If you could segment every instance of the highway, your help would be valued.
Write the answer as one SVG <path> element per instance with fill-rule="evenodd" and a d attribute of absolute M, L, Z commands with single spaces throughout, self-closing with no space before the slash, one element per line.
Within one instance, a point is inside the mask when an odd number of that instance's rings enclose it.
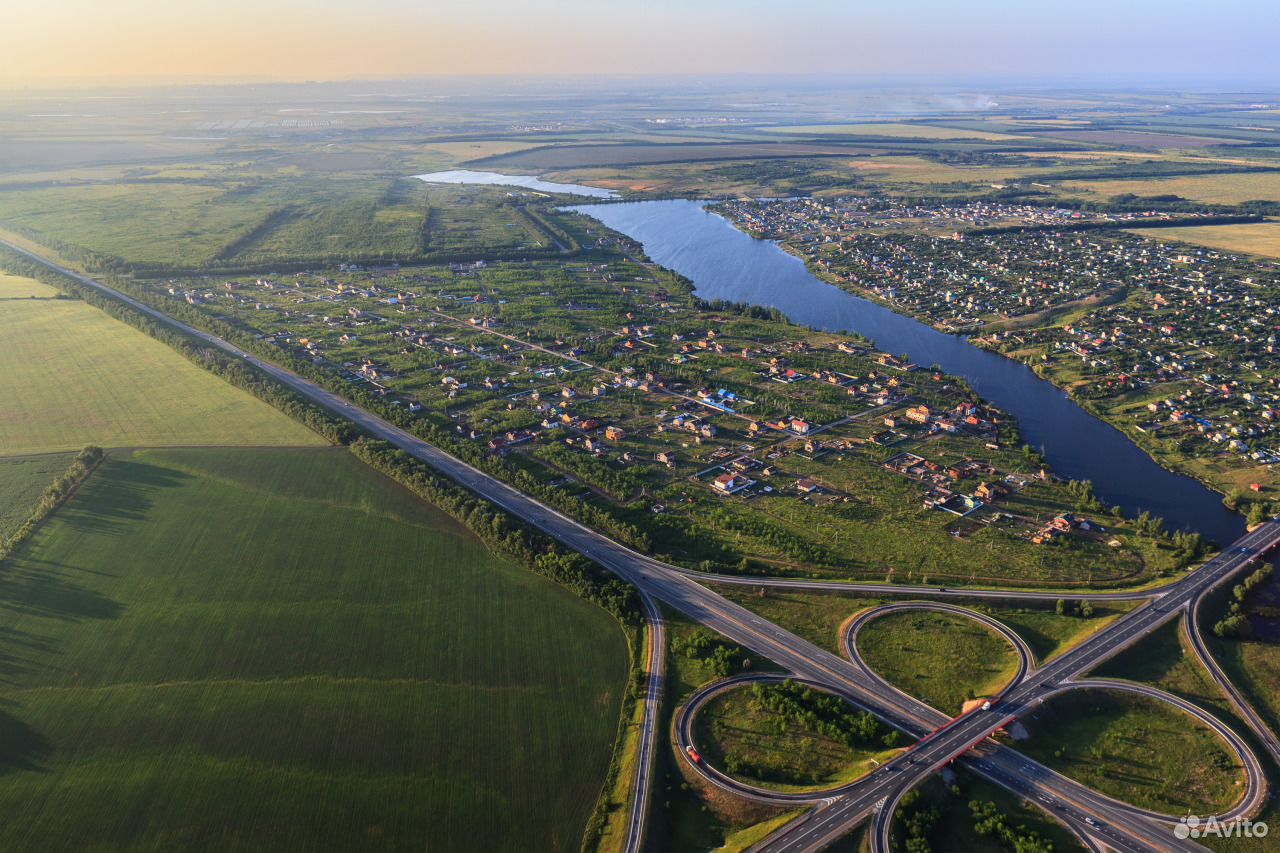
<path fill-rule="evenodd" d="M 658 606 L 648 594 L 641 592 L 640 597 L 646 618 L 647 652 L 647 669 L 648 675 L 635 772 L 632 783 L 632 796 L 623 853 L 639 853 L 643 844 L 649 809 L 652 770 L 657 741 L 657 722 L 660 718 L 661 702 L 666 673 L 666 653 L 665 626 Z"/>
<path fill-rule="evenodd" d="M 1098 666 L 1175 617 L 1190 604 L 1249 565 L 1280 542 L 1280 523 L 1270 521 L 1243 537 L 1217 557 L 1165 589 L 1160 596 L 1119 618 L 1102 630 L 1044 666 L 1029 672 L 1021 682 L 1005 692 L 987 711 L 975 711 L 946 723 L 910 751 L 917 761 L 901 768 L 901 781 L 906 790 L 917 785 L 936 769 L 985 740 L 991 733 L 1062 690 L 1073 679 Z M 1163 833 L 1138 810 L 1093 794 L 1082 798 L 1078 792 L 1069 793 L 1043 776 L 1050 771 L 1018 755 L 1015 764 L 1020 772 L 1035 779 L 1033 798 L 1040 799 L 1046 791 L 1055 793 L 1059 801 L 1070 797 L 1091 806 L 1085 816 L 1099 823 L 1091 828 L 1108 846 L 1117 847 L 1115 832 L 1136 831 L 1152 849 L 1179 849 L 1167 828 Z M 1261 806 L 1269 790 L 1256 759 L 1245 763 L 1249 786 L 1245 798 L 1227 815 L 1248 814 Z M 790 850 L 787 826 L 754 850 Z M 842 835 L 830 810 L 825 815 L 833 839 Z M 1006 770 L 993 760 L 976 763 L 980 770 Z M 844 832 L 855 827 L 859 818 L 851 812 L 845 821 Z M 994 758 L 1008 761 L 997 749 Z"/>
<path fill-rule="evenodd" d="M 637 553 L 363 409 L 273 363 L 262 360 L 217 337 L 188 326 L 112 288 L 6 242 L 10 249 L 250 364 L 301 395 L 351 420 L 369 433 L 400 448 L 456 482 L 617 574 L 643 592 L 785 668 L 797 677 L 820 684 L 872 710 L 884 722 L 922 740 L 903 755 L 866 777 L 866 785 L 790 824 L 760 847 L 769 850 L 815 850 L 853 828 L 886 797 L 893 801 L 943 765 L 977 748 L 978 756 L 964 761 L 978 772 L 1030 799 L 1048 800 L 1064 820 L 1096 820 L 1103 842 L 1120 851 L 1201 850 L 1193 841 L 1176 839 L 1168 829 L 1123 805 L 1095 793 L 987 739 L 990 734 L 1052 693 L 1064 682 L 1103 662 L 1165 623 L 1211 587 L 1223 582 L 1280 541 L 1280 524 L 1268 522 L 1198 570 L 1190 574 L 1011 688 L 989 711 L 977 711 L 929 730 L 942 714 L 888 691 L 851 662 L 818 648 L 712 591 L 685 572 Z M 1265 785 L 1250 787 L 1253 797 L 1265 796 Z"/>

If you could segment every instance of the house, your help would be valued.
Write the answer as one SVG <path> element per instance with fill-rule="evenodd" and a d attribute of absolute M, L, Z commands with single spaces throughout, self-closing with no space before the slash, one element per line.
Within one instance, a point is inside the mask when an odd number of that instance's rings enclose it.
<path fill-rule="evenodd" d="M 669 467 L 674 467 L 676 460 L 675 452 L 663 451 L 656 454 L 656 460 L 660 463 L 667 465 Z"/>
<path fill-rule="evenodd" d="M 796 482 L 797 491 L 803 494 L 809 494 L 818 490 L 819 486 L 812 478 L 799 478 Z"/>
<path fill-rule="evenodd" d="M 717 476 L 714 481 L 713 486 L 717 491 L 727 494 L 730 494 L 742 487 L 743 479 L 735 474 L 727 473 Z"/>
<path fill-rule="evenodd" d="M 789 425 L 789 429 L 797 435 L 807 435 L 810 430 L 810 425 L 805 421 L 798 419 L 793 419 Z"/>
<path fill-rule="evenodd" d="M 1005 494 L 1005 489 L 997 484 L 989 484 L 983 481 L 974 492 L 975 497 L 983 501 L 988 503 Z"/>
<path fill-rule="evenodd" d="M 612 425 L 605 428 L 605 438 L 611 441 L 621 441 L 625 436 L 625 432 L 619 427 Z"/>
<path fill-rule="evenodd" d="M 905 413 L 906 418 L 917 423 L 923 424 L 928 423 L 931 416 L 931 411 L 928 406 L 922 404 L 907 409 Z"/>

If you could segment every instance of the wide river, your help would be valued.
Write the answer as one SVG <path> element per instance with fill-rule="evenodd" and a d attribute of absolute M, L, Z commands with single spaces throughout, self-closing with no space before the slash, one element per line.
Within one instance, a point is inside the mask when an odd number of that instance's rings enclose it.
<path fill-rule="evenodd" d="M 1244 532 L 1243 519 L 1225 508 L 1220 496 L 1197 481 L 1163 469 L 1119 431 L 1084 411 L 1063 393 L 1022 364 L 974 346 L 961 336 L 947 334 L 815 278 L 800 260 L 771 241 L 756 240 L 696 201 L 675 200 L 585 205 L 568 208 L 590 216 L 641 243 L 650 258 L 692 280 L 697 296 L 779 308 L 796 324 L 832 332 L 856 332 L 874 341 L 879 349 L 895 354 L 906 353 L 917 365 L 939 365 L 948 373 L 962 377 L 984 398 L 1017 418 L 1025 441 L 1042 452 L 1056 473 L 1070 478 L 1092 480 L 1097 495 L 1133 514 L 1145 510 L 1164 518 L 1170 526 L 1195 531 L 1221 544 L 1228 544 Z"/>

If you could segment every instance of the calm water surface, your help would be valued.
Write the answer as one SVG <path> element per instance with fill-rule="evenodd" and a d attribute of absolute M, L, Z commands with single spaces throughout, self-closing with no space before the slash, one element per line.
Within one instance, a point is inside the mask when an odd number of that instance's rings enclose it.
<path fill-rule="evenodd" d="M 451 170 L 415 175 L 411 177 L 430 183 L 467 184 L 510 186 L 550 193 L 558 193 L 599 198 L 614 198 L 618 196 L 614 191 L 597 187 L 544 181 L 534 176 L 508 175 L 492 172 L 465 170 Z"/>
<path fill-rule="evenodd" d="M 1097 495 L 1133 514 L 1145 510 L 1164 518 L 1170 526 L 1195 531 L 1219 543 L 1229 543 L 1244 532 L 1243 518 L 1225 509 L 1220 496 L 1194 480 L 1163 469 L 1119 431 L 1085 412 L 1062 392 L 1021 364 L 974 346 L 961 336 L 947 334 L 816 279 L 799 260 L 773 242 L 754 239 L 723 218 L 703 209 L 704 202 L 670 200 L 571 207 L 640 242 L 651 259 L 691 279 L 698 296 L 779 308 L 797 324 L 832 332 L 855 332 L 874 340 L 878 349 L 907 356 L 922 366 L 939 365 L 947 372 L 964 378 L 984 398 L 1017 418 L 1025 441 L 1042 452 L 1056 473 L 1070 478 L 1093 480 Z"/>

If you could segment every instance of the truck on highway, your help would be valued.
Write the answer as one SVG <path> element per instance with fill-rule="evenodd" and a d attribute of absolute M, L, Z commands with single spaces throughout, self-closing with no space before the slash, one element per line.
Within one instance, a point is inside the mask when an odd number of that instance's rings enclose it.
<path fill-rule="evenodd" d="M 701 760 L 699 753 L 696 750 L 693 745 L 687 745 L 686 751 L 691 761 L 695 764 L 699 764 Z"/>

